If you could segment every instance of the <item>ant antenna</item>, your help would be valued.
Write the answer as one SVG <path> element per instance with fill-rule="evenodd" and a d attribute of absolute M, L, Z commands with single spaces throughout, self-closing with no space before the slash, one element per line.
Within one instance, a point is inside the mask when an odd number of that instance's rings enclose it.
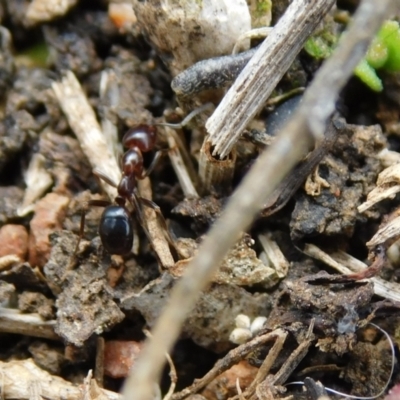
<path fill-rule="evenodd" d="M 388 387 L 390 383 L 391 379 L 393 375 L 395 364 L 395 350 L 393 342 L 389 334 L 383 329 L 377 325 L 371 322 L 368 324 L 373 326 L 380 331 L 385 335 L 390 345 L 392 357 L 391 370 L 387 382 L 379 393 L 373 396 L 359 396 L 347 394 L 325 386 L 325 390 L 330 393 L 339 395 L 347 398 L 359 400 L 372 400 L 376 399 L 384 394 Z M 294 385 L 304 385 L 303 381 L 288 382 L 285 386 Z"/>
<path fill-rule="evenodd" d="M 201 113 L 205 111 L 214 107 L 214 104 L 210 102 L 207 103 L 195 109 L 186 116 L 181 122 L 176 124 L 168 123 L 158 123 L 154 124 L 157 126 L 161 126 L 168 127 L 174 129 L 181 129 L 185 126 L 195 117 Z"/>

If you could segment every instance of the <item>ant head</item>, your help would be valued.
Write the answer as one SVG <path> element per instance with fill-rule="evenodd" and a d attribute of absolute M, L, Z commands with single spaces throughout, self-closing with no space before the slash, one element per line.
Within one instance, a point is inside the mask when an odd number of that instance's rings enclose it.
<path fill-rule="evenodd" d="M 146 152 L 150 151 L 155 147 L 156 141 L 157 130 L 155 126 L 151 125 L 142 124 L 131 128 L 126 132 L 122 140 L 124 147 L 129 148 L 138 148 L 142 152 Z"/>

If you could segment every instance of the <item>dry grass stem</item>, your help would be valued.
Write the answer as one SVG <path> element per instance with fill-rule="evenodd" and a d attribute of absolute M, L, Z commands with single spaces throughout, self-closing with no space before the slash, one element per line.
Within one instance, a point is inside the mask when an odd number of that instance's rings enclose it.
<path fill-rule="evenodd" d="M 366 244 L 369 248 L 373 248 L 378 245 L 386 243 L 390 241 L 392 242 L 398 239 L 400 235 L 400 215 L 392 219 L 382 226 L 378 230 L 372 238 Z"/>
<path fill-rule="evenodd" d="M 306 244 L 303 251 L 311 257 L 321 261 L 343 274 L 351 274 L 363 271 L 369 267 L 359 260 L 358 260 L 346 253 L 342 252 L 335 252 L 330 254 L 326 253 L 313 244 Z M 377 277 L 370 278 L 374 285 L 374 293 L 377 295 L 390 300 L 396 301 L 400 301 L 400 284 L 389 282 Z"/>
<path fill-rule="evenodd" d="M 49 173 L 45 166 L 45 161 L 43 155 L 37 153 L 33 155 L 24 177 L 26 187 L 23 200 L 21 205 L 17 211 L 19 216 L 24 216 L 33 211 L 35 201 L 42 197 L 47 190 L 52 186 L 53 182 L 52 176 Z"/>
<path fill-rule="evenodd" d="M 163 229 L 160 225 L 159 220 L 156 213 L 152 208 L 148 207 L 143 207 L 143 212 L 145 216 L 145 222 L 147 226 L 147 229 L 151 239 L 151 243 L 153 248 L 157 255 L 161 263 L 164 268 L 169 268 L 173 267 L 175 263 L 167 240 Z M 140 195 L 145 198 L 151 200 L 152 198 L 152 193 L 151 186 L 149 177 L 138 181 L 138 186 Z"/>
<path fill-rule="evenodd" d="M 152 399 L 153 385 L 159 379 L 165 360 L 164 354 L 169 352 L 177 338 L 187 315 L 193 307 L 201 292 L 210 280 L 224 256 L 240 236 L 241 232 L 247 229 L 269 196 L 287 174 L 305 154 L 314 143 L 314 138 L 324 131 L 326 121 L 333 111 L 336 99 L 358 63 L 364 55 L 371 40 L 383 21 L 392 13 L 399 1 L 382 0 L 378 3 L 374 0 L 362 0 L 346 35 L 333 54 L 320 69 L 305 95 L 302 103 L 290 122 L 284 127 L 275 141 L 258 159 L 231 198 L 219 220 L 214 225 L 204 240 L 197 254 L 190 263 L 183 278 L 173 288 L 169 302 L 153 329 L 153 338 L 148 339 L 130 377 L 126 380 L 123 390 L 124 399 L 133 400 L 148 400 Z M 251 72 L 251 68 L 246 68 L 247 73 Z M 312 6 L 320 4 L 315 1 Z M 231 112 L 232 117 L 237 113 Z"/>
<path fill-rule="evenodd" d="M 84 398 L 82 388 L 49 373 L 39 368 L 31 358 L 26 360 L 13 360 L 6 362 L 0 361 L 0 372 L 1 376 L 0 385 L 1 394 L 6 399 L 33 400 L 32 395 L 36 393 L 40 394 L 39 399 L 57 399 L 64 398 L 70 400 L 80 400 Z M 102 389 L 97 388 L 96 393 L 98 399 L 117 400 L 121 398 L 117 393 Z M 89 392 L 94 395 L 93 389 Z"/>
<path fill-rule="evenodd" d="M 196 187 L 196 181 L 192 178 L 196 175 L 189 156 L 185 152 L 182 145 L 176 132 L 172 128 L 165 127 L 166 135 L 169 147 L 168 153 L 170 160 L 178 179 L 183 192 L 186 198 L 198 198 L 199 196 Z"/>
<path fill-rule="evenodd" d="M 258 238 L 264 251 L 266 254 L 268 259 L 276 272 L 277 276 L 281 279 L 286 277 L 288 271 L 290 266 L 288 261 L 280 249 L 277 243 L 273 240 L 271 238 L 269 234 L 263 234 L 258 236 Z"/>
<path fill-rule="evenodd" d="M 273 346 L 269 351 L 268 354 L 261 365 L 258 371 L 256 376 L 253 381 L 245 391 L 244 396 L 245 398 L 249 398 L 254 395 L 255 392 L 258 385 L 266 379 L 273 365 L 282 349 L 286 339 L 288 332 L 284 332 L 278 336 Z"/>
<path fill-rule="evenodd" d="M 5 308 L 0 308 L 0 332 L 5 333 L 21 334 L 24 335 L 54 340 L 61 340 L 59 336 L 54 331 L 56 320 L 45 321 L 37 314 L 24 314 L 17 310 Z"/>
<path fill-rule="evenodd" d="M 251 59 L 207 122 L 206 126 L 213 149 L 213 155 L 224 159 L 230 152 L 246 126 L 256 114 L 264 106 L 266 101 L 303 46 L 306 40 L 335 2 L 334 0 L 318 0 L 311 2 L 307 0 L 294 0 L 281 18 Z"/>
<path fill-rule="evenodd" d="M 365 202 L 358 207 L 358 211 L 361 213 L 367 210 L 377 203 L 388 198 L 391 199 L 400 191 L 400 164 L 394 164 L 383 170 L 379 175 L 377 179 L 377 186 L 369 193 Z"/>
<path fill-rule="evenodd" d="M 89 103 L 87 98 L 78 80 L 72 72 L 68 71 L 61 81 L 53 83 L 53 89 L 71 128 L 79 140 L 82 149 L 89 161 L 93 170 L 97 169 L 106 175 L 114 182 L 118 183 L 121 177 L 120 170 L 117 161 L 108 146 L 93 109 Z M 116 188 L 112 187 L 101 180 L 101 185 L 111 200 L 117 196 Z"/>

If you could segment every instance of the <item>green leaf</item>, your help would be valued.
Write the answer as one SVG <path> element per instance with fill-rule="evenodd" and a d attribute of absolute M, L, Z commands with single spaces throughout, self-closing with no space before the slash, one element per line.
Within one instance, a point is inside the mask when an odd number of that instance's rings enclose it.
<path fill-rule="evenodd" d="M 400 71 L 400 27 L 398 21 L 386 21 L 379 32 L 378 37 L 384 45 L 386 45 L 388 53 L 388 57 L 382 68 L 389 72 L 396 72 Z"/>
<path fill-rule="evenodd" d="M 388 59 L 389 52 L 387 47 L 385 43 L 379 38 L 375 38 L 372 43 L 367 52 L 366 59 L 369 65 L 375 69 L 383 68 Z"/>
<path fill-rule="evenodd" d="M 376 73 L 375 69 L 369 65 L 367 61 L 364 58 L 358 65 L 355 70 L 354 73 L 357 77 L 371 89 L 374 91 L 379 92 L 383 90 L 383 86 L 381 80 Z"/>

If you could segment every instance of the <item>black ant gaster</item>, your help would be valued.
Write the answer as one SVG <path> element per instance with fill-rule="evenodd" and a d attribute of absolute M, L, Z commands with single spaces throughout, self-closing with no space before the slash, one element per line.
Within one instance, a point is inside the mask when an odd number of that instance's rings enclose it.
<path fill-rule="evenodd" d="M 117 189 L 118 194 L 115 199 L 115 204 L 111 204 L 111 202 L 102 200 L 93 200 L 88 202 L 88 205 L 105 207 L 99 225 L 99 233 L 103 246 L 110 254 L 121 255 L 128 254 L 132 249 L 134 233 L 133 222 L 135 216 L 150 241 L 150 236 L 146 227 L 141 206 L 146 206 L 154 209 L 163 227 L 168 242 L 174 247 L 173 241 L 169 234 L 165 221 L 158 206 L 153 202 L 147 199 L 140 197 L 137 192 L 137 181 L 145 178 L 152 172 L 163 152 L 162 150 L 157 152 L 150 166 L 145 170 L 143 163 L 143 154 L 154 149 L 156 142 L 156 135 L 157 131 L 155 126 L 142 124 L 129 129 L 124 136 L 122 142 L 124 147 L 128 149 L 122 157 L 121 162 L 122 177 L 118 185 L 101 172 L 97 170 L 93 171 L 95 175 Z M 82 237 L 84 228 L 85 215 L 83 212 L 81 222 L 81 232 L 80 237 Z M 125 204 L 130 203 L 133 208 L 132 213 Z"/>

